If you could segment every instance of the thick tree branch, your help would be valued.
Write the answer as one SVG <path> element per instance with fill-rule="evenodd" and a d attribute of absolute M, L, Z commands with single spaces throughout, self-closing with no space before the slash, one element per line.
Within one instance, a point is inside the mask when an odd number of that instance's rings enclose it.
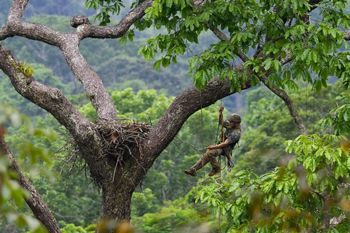
<path fill-rule="evenodd" d="M 17 21 L 18 21 L 22 18 L 24 11 L 25 8 L 28 2 L 28 0 L 13 0 L 12 3 L 9 13 L 8 18 L 8 22 Z"/>
<path fill-rule="evenodd" d="M 81 154 L 89 166 L 93 177 L 102 180 L 111 178 L 107 176 L 101 175 L 104 171 L 103 168 L 107 166 L 104 160 L 96 160 L 103 155 L 103 150 L 101 147 L 101 140 L 95 128 L 74 106 L 62 93 L 61 91 L 55 88 L 48 87 L 34 80 L 32 76 L 29 77 L 23 74 L 19 69 L 15 67 L 15 60 L 9 51 L 4 50 L 0 45 L 0 68 L 10 79 L 17 92 L 21 95 L 40 107 L 48 111 L 70 132 L 78 146 Z"/>
<path fill-rule="evenodd" d="M 103 86 L 101 79 L 99 77 L 90 67 L 79 51 L 79 43 L 81 39 L 76 33 L 68 34 L 63 34 L 42 25 L 24 22 L 20 21 L 20 17 L 23 15 L 23 11 L 27 2 L 18 0 L 13 2 L 9 17 L 8 23 L 0 29 L 0 40 L 15 35 L 41 41 L 51 45 L 55 45 L 61 49 L 66 60 L 78 79 L 81 81 L 93 105 L 96 110 L 100 120 L 116 120 L 116 110 L 110 97 Z"/>
<path fill-rule="evenodd" d="M 144 148 L 145 153 L 149 153 L 153 155 L 148 158 L 153 161 L 161 152 L 173 139 L 181 128 L 184 122 L 194 113 L 200 109 L 208 106 L 225 97 L 237 92 L 237 90 L 231 91 L 231 83 L 228 79 L 221 81 L 217 77 L 208 83 L 206 90 L 198 90 L 194 87 L 191 87 L 185 90 L 178 95 L 166 112 L 149 134 L 149 138 Z M 251 87 L 251 83 L 249 79 L 242 87 L 243 90 Z M 235 69 L 244 72 L 242 64 L 233 69 Z M 151 165 L 149 162 L 147 167 Z"/>
<path fill-rule="evenodd" d="M 93 106 L 96 110 L 99 120 L 112 122 L 117 120 L 116 110 L 115 109 L 114 104 L 109 95 L 105 89 L 101 80 L 97 73 L 93 71 L 79 50 L 79 38 L 76 36 L 70 36 L 61 48 L 64 57 L 68 64 L 71 68 L 73 72 L 78 79 L 83 85 L 88 96 Z"/>
<path fill-rule="evenodd" d="M 73 105 L 62 93 L 61 91 L 55 88 L 48 87 L 34 80 L 32 76 L 27 76 L 24 74 L 17 68 L 14 66 L 20 66 L 18 65 L 10 52 L 5 50 L 0 45 L 0 68 L 10 79 L 17 92 L 35 104 L 51 113 L 61 124 L 65 126 L 70 133 L 80 139 L 80 135 L 85 133 L 86 130 L 91 127 L 89 122 Z"/>
<path fill-rule="evenodd" d="M 25 22 L 19 21 L 12 21 L 10 22 L 0 29 L 0 40 L 3 40 L 9 37 L 18 36 L 24 37 L 29 39 L 41 41 L 51 45 L 59 46 L 64 38 L 63 38 L 62 34 L 48 27 L 43 25 Z"/>
<path fill-rule="evenodd" d="M 19 167 L 17 163 L 4 138 L 0 136 L 0 153 L 4 153 L 11 162 L 11 169 L 15 171 L 18 177 L 18 181 L 21 187 L 28 191 L 31 197 L 25 200 L 28 205 L 32 211 L 34 215 L 47 229 L 51 233 L 61 233 L 59 226 L 50 209 L 35 188 L 28 179 L 24 176 Z"/>

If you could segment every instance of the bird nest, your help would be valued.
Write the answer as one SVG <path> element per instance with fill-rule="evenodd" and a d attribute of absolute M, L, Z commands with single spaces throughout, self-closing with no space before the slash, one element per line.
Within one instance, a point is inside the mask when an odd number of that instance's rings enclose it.
<path fill-rule="evenodd" d="M 117 164 L 119 164 L 136 154 L 142 154 L 140 150 L 140 144 L 148 137 L 148 133 L 150 129 L 150 125 L 143 123 L 135 122 L 129 123 L 131 122 L 119 122 L 112 126 L 109 124 L 98 124 L 96 127 L 100 134 L 103 142 L 103 148 L 108 157 L 115 159 Z"/>
<path fill-rule="evenodd" d="M 135 122 L 123 122 L 119 122 L 114 124 L 103 123 L 99 123 L 95 126 L 100 135 L 102 143 L 102 147 L 104 154 L 113 164 L 116 167 L 120 166 L 128 160 L 136 155 L 142 156 L 142 152 L 140 150 L 141 144 L 148 136 L 148 132 L 150 131 L 150 127 L 148 124 Z M 87 166 L 85 162 L 81 157 L 81 153 L 77 144 L 72 137 L 57 153 L 64 151 L 66 151 L 67 155 L 62 162 L 62 172 L 66 164 L 70 164 L 69 172 L 76 168 L 79 172 L 83 170 L 87 171 Z M 98 185 L 99 181 L 94 180 Z"/>

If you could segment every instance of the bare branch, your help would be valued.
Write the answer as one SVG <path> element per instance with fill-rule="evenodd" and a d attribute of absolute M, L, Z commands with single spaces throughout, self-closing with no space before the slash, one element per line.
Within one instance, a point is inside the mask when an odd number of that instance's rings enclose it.
<path fill-rule="evenodd" d="M 61 233 L 59 226 L 50 209 L 35 188 L 28 179 L 24 176 L 19 167 L 15 159 L 6 142 L 3 137 L 0 137 L 0 152 L 4 151 L 7 157 L 11 163 L 11 168 L 15 171 L 18 176 L 18 181 L 21 187 L 28 191 L 31 197 L 25 200 L 28 205 L 32 211 L 34 215 L 47 229 L 51 233 Z"/>
<path fill-rule="evenodd" d="M 62 39 L 62 34 L 46 26 L 37 24 L 20 21 L 25 7 L 28 1 L 26 0 L 17 0 L 13 2 L 10 13 L 8 17 L 8 23 L 0 29 L 0 40 L 13 36 L 22 36 L 30 39 L 42 41 L 51 45 L 59 46 Z M 116 26 L 102 26 L 87 24 L 78 25 L 77 31 L 71 34 L 78 34 L 80 40 L 81 40 L 87 37 L 98 38 L 117 38 L 121 37 L 126 33 L 133 23 L 145 15 L 145 9 L 151 6 L 154 0 L 147 0 L 125 15 L 121 21 Z M 67 37 L 70 34 L 66 34 Z"/>
<path fill-rule="evenodd" d="M 97 73 L 93 70 L 91 68 L 79 50 L 79 38 L 76 36 L 70 36 L 65 42 L 61 49 L 63 51 L 63 55 L 68 64 L 71 68 L 73 72 L 78 79 L 83 85 L 88 96 L 97 113 L 100 120 L 106 120 L 112 122 L 117 120 L 116 110 L 115 109 L 114 104 L 109 95 L 105 89 L 101 80 Z"/>
<path fill-rule="evenodd" d="M 28 0 L 13 0 L 12 3 L 8 17 L 8 22 L 17 21 L 18 21 L 22 18 L 24 10 L 28 2 Z"/>
<path fill-rule="evenodd" d="M 48 27 L 43 25 L 38 24 L 19 21 L 14 21 L 10 22 L 0 29 L 0 40 L 3 40 L 9 37 L 17 36 L 21 36 L 29 39 L 41 41 L 51 45 L 59 46 L 60 45 L 62 40 L 64 39 L 63 34 Z"/>
<path fill-rule="evenodd" d="M 134 22 L 141 18 L 145 15 L 145 10 L 149 7 L 151 6 L 154 1 L 155 0 L 146 0 L 146 1 L 142 3 L 123 17 L 123 18 L 117 25 L 113 26 L 100 26 L 88 24 L 83 24 L 83 26 L 79 27 L 78 27 L 77 31 L 81 36 L 82 39 L 87 37 L 98 38 L 118 38 L 123 36 L 128 30 Z"/>
<path fill-rule="evenodd" d="M 8 16 L 8 20 L 7 24 L 0 29 L 0 40 L 3 40 L 9 37 L 16 36 L 20 36 L 25 37 L 30 39 L 42 41 L 49 44 L 58 46 L 62 38 L 62 34 L 46 26 L 32 23 L 25 22 L 21 21 L 23 14 L 25 8 L 29 0 L 13 0 L 10 11 Z"/>

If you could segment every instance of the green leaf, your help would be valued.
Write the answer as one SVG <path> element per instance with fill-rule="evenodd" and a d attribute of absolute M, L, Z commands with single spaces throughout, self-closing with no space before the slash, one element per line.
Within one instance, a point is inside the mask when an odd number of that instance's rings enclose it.
<path fill-rule="evenodd" d="M 274 60 L 273 63 L 275 71 L 280 71 L 281 69 L 281 62 L 278 60 Z"/>
<path fill-rule="evenodd" d="M 173 1 L 171 0 L 166 0 L 166 6 L 169 8 L 171 8 L 173 4 Z"/>
<path fill-rule="evenodd" d="M 269 70 L 272 64 L 272 59 L 268 59 L 265 64 L 264 67 L 264 68 L 266 71 Z"/>
<path fill-rule="evenodd" d="M 163 58 L 162 61 L 162 65 L 164 68 L 168 66 L 169 66 L 170 62 L 170 59 L 166 58 Z"/>

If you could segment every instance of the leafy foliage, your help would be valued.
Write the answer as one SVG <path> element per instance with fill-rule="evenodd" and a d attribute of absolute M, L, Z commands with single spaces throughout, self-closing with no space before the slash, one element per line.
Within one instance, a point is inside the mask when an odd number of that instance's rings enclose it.
<path fill-rule="evenodd" d="M 261 175 L 272 170 L 277 166 L 285 164 L 293 156 L 285 151 L 282 142 L 296 138 L 300 133 L 296 127 L 292 117 L 290 116 L 287 108 L 281 99 L 269 92 L 266 88 L 261 87 L 247 93 L 247 110 L 243 118 L 243 125 L 244 131 L 238 147 L 234 149 L 235 161 L 235 166 L 232 171 L 234 173 L 244 169 L 253 169 L 254 172 Z M 320 129 L 328 133 L 332 132 L 321 128 L 319 121 L 325 117 L 328 116 L 334 106 L 345 102 L 335 100 L 340 90 L 349 93 L 344 87 L 340 81 L 334 84 L 328 84 L 328 87 L 317 93 L 308 85 L 300 84 L 298 90 L 290 90 L 289 92 L 294 104 L 298 110 L 299 115 L 308 129 L 309 133 L 320 133 Z"/>
<path fill-rule="evenodd" d="M 334 108 L 330 111 L 330 115 L 329 117 L 325 119 L 320 123 L 323 128 L 332 127 L 334 128 L 334 133 L 337 135 L 349 135 L 350 129 L 350 94 L 345 92 L 342 92 L 337 98 L 337 100 L 341 101 L 342 105 Z"/>
<path fill-rule="evenodd" d="M 112 0 L 100 1 L 90 0 L 86 0 L 85 5 L 87 9 L 94 8 L 92 9 L 98 10 L 99 8 L 99 13 L 95 16 L 95 20 L 96 20 L 100 21 L 100 25 L 106 25 L 111 22 L 110 18 L 110 14 L 114 15 L 114 14 L 118 15 L 120 12 L 122 7 L 125 7 L 123 1 L 121 0 Z"/>
<path fill-rule="evenodd" d="M 344 12 L 347 1 L 321 1 L 315 6 L 311 6 L 309 1 L 290 0 L 286 1 L 261 1 L 243 0 L 231 2 L 219 1 L 203 1 L 201 5 L 193 4 L 197 1 L 175 0 L 159 0 L 154 2 L 152 8 L 148 9 L 146 18 L 142 20 L 144 26 L 152 23 L 156 28 L 165 27 L 167 32 L 148 40 L 147 44 L 140 49 L 139 53 L 144 54 L 145 60 L 157 59 L 153 66 L 159 68 L 168 66 L 171 61 L 176 63 L 176 57 L 186 52 L 189 43 L 198 43 L 198 36 L 203 32 L 209 29 L 223 29 L 223 35 L 218 42 L 212 44 L 210 48 L 194 56 L 189 59 L 190 75 L 197 87 L 202 88 L 217 74 L 222 78 L 228 77 L 232 82 L 232 87 L 239 91 L 241 86 L 247 79 L 247 73 L 231 69 L 238 59 L 244 59 L 244 67 L 251 71 L 250 75 L 256 86 L 256 75 L 268 76 L 268 83 L 282 88 L 287 87 L 291 89 L 297 88 L 296 81 L 303 80 L 312 84 L 317 91 L 326 86 L 326 80 L 330 77 L 336 75 L 348 85 L 349 64 L 347 58 L 350 54 L 342 50 L 342 46 L 349 48 L 348 44 L 344 39 L 344 30 L 349 29 L 349 14 Z M 317 6 L 317 13 L 311 13 L 310 18 L 307 22 L 303 19 Z M 281 62 L 281 58 L 288 58 L 291 62 L 285 65 Z M 157 52 L 161 52 L 165 55 L 156 59 Z M 252 50 L 257 55 L 248 57 Z M 246 58 L 237 55 L 241 52 L 245 54 Z M 311 78 L 311 73 L 315 74 L 316 78 Z M 324 67 L 331 67 L 325 70 Z"/>
<path fill-rule="evenodd" d="M 225 183 L 221 186 L 214 184 L 204 187 L 197 196 L 198 200 L 206 203 L 224 215 L 228 216 L 229 221 L 227 225 L 229 232 L 249 232 L 253 230 L 260 232 L 283 232 L 287 231 L 295 232 L 326 231 L 334 226 L 330 226 L 330 219 L 334 217 L 338 218 L 343 215 L 347 218 L 349 198 L 348 181 L 350 170 L 348 165 L 349 157 L 349 150 L 342 150 L 338 145 L 345 138 L 329 135 L 322 136 L 310 135 L 308 136 L 300 136 L 295 140 L 287 142 L 286 150 L 290 153 L 295 152 L 297 157 L 289 162 L 288 167 L 278 167 L 273 171 L 262 176 L 258 176 L 248 170 L 243 170 L 237 173 L 230 183 Z M 347 219 L 336 226 L 336 229 L 347 229 Z"/>
<path fill-rule="evenodd" d="M 84 228 L 80 226 L 76 226 L 73 224 L 66 224 L 65 222 L 61 221 L 58 223 L 60 224 L 62 233 L 91 233 L 95 232 L 96 226 L 94 225 L 89 225 L 88 227 Z"/>
<path fill-rule="evenodd" d="M 322 136 L 315 134 L 298 136 L 295 140 L 286 141 L 286 153 L 296 155 L 284 166 L 278 166 L 270 172 L 260 175 L 255 174 L 252 170 L 244 170 L 238 171 L 228 180 L 224 179 L 223 184 L 213 183 L 205 186 L 198 192 L 197 200 L 206 203 L 217 212 L 227 217 L 226 221 L 222 225 L 230 232 L 249 232 L 253 231 L 262 232 L 308 232 L 312 231 L 319 232 L 348 232 L 349 191 L 348 186 L 350 171 L 349 163 L 350 159 L 349 142 L 347 127 L 335 132 L 344 134 L 339 136 L 328 134 Z M 341 119 L 343 124 L 348 123 L 344 118 L 344 114 L 347 110 L 348 94 L 343 93 L 339 99 L 344 101 L 342 105 L 332 110 L 332 115 L 330 119 Z M 248 115 L 246 119 L 251 124 L 255 123 L 258 127 L 265 122 L 264 115 L 271 117 L 267 112 L 254 106 L 252 110 L 256 110 L 260 117 L 255 119 Z M 323 94 L 337 93 L 332 90 L 339 90 L 339 86 L 334 84 L 334 89 L 329 87 Z M 275 103 L 263 99 L 258 100 L 265 105 L 269 103 L 276 107 Z M 252 93 L 255 98 L 261 94 L 258 90 Z M 330 121 L 332 126 L 337 121 Z M 279 119 L 283 118 L 280 113 Z M 331 104 L 327 107 L 331 109 Z M 268 132 L 268 127 L 264 131 Z"/>
<path fill-rule="evenodd" d="M 200 224 L 203 220 L 203 216 L 199 215 L 191 206 L 182 200 L 177 200 L 173 202 L 168 202 L 167 205 L 160 209 L 159 212 L 145 214 L 142 218 L 136 218 L 135 221 L 140 221 L 139 226 L 135 232 L 143 232 L 147 233 L 156 232 L 164 233 L 177 232 L 195 232 L 200 229 Z"/>

